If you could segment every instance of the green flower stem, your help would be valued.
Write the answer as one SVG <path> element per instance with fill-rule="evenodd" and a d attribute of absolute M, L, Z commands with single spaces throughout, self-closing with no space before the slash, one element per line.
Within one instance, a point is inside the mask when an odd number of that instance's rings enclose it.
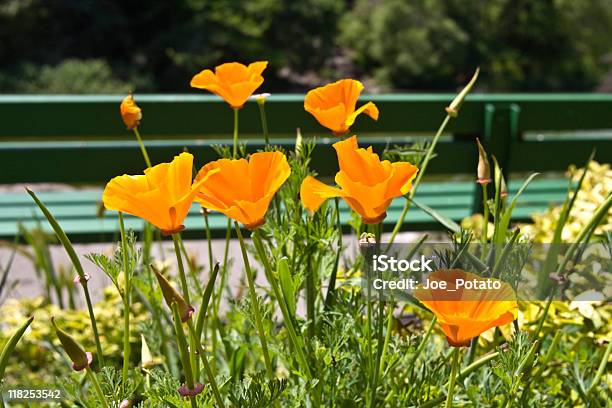
<path fill-rule="evenodd" d="M 218 406 L 224 408 L 225 406 L 223 399 L 221 396 L 215 377 L 212 370 L 205 353 L 199 341 L 195 341 L 195 346 L 197 347 L 197 351 L 203 364 L 211 387 L 213 392 L 214 397 L 217 402 Z M 197 338 L 197 333 L 193 325 L 193 322 L 190 318 L 188 321 L 188 326 L 191 338 Z"/>
<path fill-rule="evenodd" d="M 122 212 L 118 212 L 120 230 L 121 238 L 123 269 L 125 281 L 125 286 L 123 298 L 124 304 L 124 327 L 123 350 L 122 388 L 124 392 L 127 384 L 129 371 L 130 353 L 130 314 L 131 280 L 131 271 L 128 270 L 129 266 L 128 257 L 128 248 L 127 239 Z"/>
<path fill-rule="evenodd" d="M 35 193 L 28 189 L 26 190 L 33 199 L 44 214 L 55 233 L 58 239 L 62 244 L 68 255 L 79 277 L 79 281 L 83 289 L 94 336 L 98 360 L 100 366 L 105 366 L 104 358 L 98 332 L 96 320 L 84 270 L 77 254 L 71 242 L 55 218 L 42 202 L 38 198 Z"/>
<path fill-rule="evenodd" d="M 456 379 L 459 363 L 459 358 L 460 350 L 457 346 L 453 351 L 452 361 L 452 365 L 448 388 L 446 402 L 446 408 L 451 408 L 452 406 L 455 385 Z"/>
<path fill-rule="evenodd" d="M 259 230 L 255 230 L 253 234 L 253 241 L 257 252 L 267 272 L 266 275 L 270 277 L 270 284 L 277 299 L 283 315 L 285 326 L 289 335 L 289 339 L 293 347 L 297 354 L 297 358 L 303 371 L 312 379 L 312 376 L 306 355 L 303 343 L 297 333 L 293 319 L 282 296 L 281 290 L 280 290 L 276 281 L 276 277 L 273 271 L 268 258 L 265 252 Z"/>
<path fill-rule="evenodd" d="M 271 379 L 275 378 L 269 355 L 266 335 L 264 329 L 260 313 L 258 300 L 255 288 L 254 279 L 248 258 L 246 247 L 240 228 L 237 222 L 234 222 L 235 229 L 238 237 L 243 258 L 249 288 L 249 292 L 251 299 L 251 305 L 255 320 L 256 326 L 262 347 L 262 351 L 266 368 Z"/>
<path fill-rule="evenodd" d="M 233 142 L 233 158 L 236 159 L 238 158 L 238 144 L 239 122 L 239 111 L 238 107 L 233 109 L 234 113 L 234 121 Z"/>
<path fill-rule="evenodd" d="M 191 305 L 190 297 L 189 293 L 189 289 L 186 277 L 181 253 L 181 243 L 182 245 L 180 234 L 172 234 L 174 245 L 175 254 L 177 259 L 177 263 L 179 272 L 179 277 L 182 285 L 183 297 L 188 305 Z M 189 353 L 191 366 L 190 369 L 196 370 L 198 366 L 197 359 L 195 352 L 195 339 L 190 337 L 190 344 Z"/>
<path fill-rule="evenodd" d="M 434 327 L 435 327 L 438 317 L 434 316 L 427 330 L 415 352 L 410 361 L 409 366 L 412 370 L 416 361 L 423 351 L 425 347 L 428 342 Z"/>
<path fill-rule="evenodd" d="M 310 341 L 315 337 L 316 318 L 315 313 L 315 302 L 316 298 L 315 283 L 315 268 L 312 267 L 313 264 L 312 259 L 312 251 L 307 251 L 306 282 L 306 304 L 308 325 L 308 329 L 307 333 Z M 305 226 L 306 230 L 306 245 L 308 245 L 310 232 L 310 223 L 307 222 Z"/>
<path fill-rule="evenodd" d="M 266 114 L 265 107 L 265 100 L 260 101 L 257 101 L 258 107 L 259 107 L 260 117 L 262 125 L 262 129 L 264 137 L 266 147 L 270 145 L 269 137 L 269 133 Z"/>
<path fill-rule="evenodd" d="M 171 306 L 172 307 L 174 328 L 180 357 L 184 372 L 186 385 L 188 389 L 193 390 L 195 385 L 190 358 L 190 350 L 188 350 L 187 341 L 183 330 L 180 313 L 179 312 L 177 303 L 173 302 Z M 191 396 L 190 399 L 192 407 L 197 408 L 197 405 L 195 400 L 195 396 Z"/>
<path fill-rule="evenodd" d="M 210 228 L 207 209 L 202 207 L 202 211 L 204 220 L 208 254 L 209 266 L 209 273 L 213 274 L 214 263 L 214 259 L 212 247 L 212 236 Z M 209 337 L 211 338 L 212 346 L 212 354 L 216 356 L 217 341 L 217 337 L 215 333 L 214 326 L 213 324 L 206 324 L 205 326 L 204 335 L 205 339 Z M 221 286 L 219 293 L 221 296 L 223 288 Z M 216 301 L 213 298 L 213 307 Z M 213 366 L 215 363 L 213 359 Z M 198 341 L 200 340 L 198 337 Z"/>
<path fill-rule="evenodd" d="M 394 241 L 402 226 L 411 204 L 411 201 L 415 194 L 423 176 L 425 173 L 434 150 L 440 137 L 452 117 L 447 114 L 435 135 L 429 147 L 421 164 L 412 188 L 407 197 L 403 210 L 392 232 L 388 245 L 390 246 Z"/>
<path fill-rule="evenodd" d="M 103 405 L 104 408 L 108 408 L 108 404 L 105 396 L 103 392 L 102 391 L 101 387 L 96 375 L 93 371 L 90 366 L 87 366 L 86 371 L 87 375 L 92 383 L 96 392 L 97 395 Z"/>
<path fill-rule="evenodd" d="M 598 385 L 599 381 L 607 367 L 609 357 L 612 350 L 612 341 L 608 341 L 608 345 L 605 351 L 597 371 L 594 378 L 586 392 L 587 395 Z"/>
<path fill-rule="evenodd" d="M 181 282 L 182 292 L 183 290 L 183 296 L 187 304 L 191 305 L 188 285 L 183 264 L 180 246 L 180 234 L 172 234 L 173 241 L 174 245 L 175 254 L 176 256 L 179 274 L 179 278 Z"/>
<path fill-rule="evenodd" d="M 488 228 L 489 212 L 488 199 L 487 184 L 482 184 L 483 206 L 483 215 L 482 238 L 482 242 L 483 246 L 482 250 L 483 260 L 487 252 L 486 247 L 487 249 L 488 235 Z"/>
<path fill-rule="evenodd" d="M 152 167 L 152 165 L 145 146 L 140 135 L 139 131 L 137 127 L 133 127 L 133 131 L 139 144 L 143 157 L 147 167 L 148 168 Z"/>
<path fill-rule="evenodd" d="M 388 311 L 387 319 L 387 323 L 385 337 L 380 361 L 378 371 L 378 376 L 380 377 L 384 371 L 385 361 L 389 343 L 390 342 L 391 332 L 393 328 L 393 318 L 394 304 L 391 304 Z"/>
<path fill-rule="evenodd" d="M 385 304 L 382 291 L 378 290 L 378 311 L 376 321 L 376 343 L 377 347 L 376 352 L 376 359 L 372 367 L 372 373 L 371 375 L 372 381 L 370 405 L 374 405 L 380 372 L 379 370 L 382 360 L 383 349 L 384 347 L 383 332 L 384 308 Z M 380 253 L 382 229 L 382 224 L 371 225 L 371 231 L 375 237 L 376 252 Z M 382 277 L 379 271 L 378 279 Z"/>

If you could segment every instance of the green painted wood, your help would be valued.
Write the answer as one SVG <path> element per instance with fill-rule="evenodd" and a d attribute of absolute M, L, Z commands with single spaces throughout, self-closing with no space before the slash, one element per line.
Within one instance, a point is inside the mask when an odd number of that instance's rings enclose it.
<path fill-rule="evenodd" d="M 458 118 L 450 122 L 447 134 L 436 149 L 439 158 L 432 161 L 427 174 L 474 174 L 477 159 L 474 138 L 479 136 L 487 149 L 499 159 L 506 173 L 529 171 L 563 171 L 569 164 L 584 162 L 594 146 L 598 151 L 596 159 L 602 162 L 612 162 L 612 133 L 594 136 L 591 130 L 612 129 L 612 94 L 475 94 L 468 97 Z M 143 166 L 138 148 L 131 133 L 125 129 L 119 117 L 118 108 L 121 96 L 10 96 L 0 96 L 0 162 L 3 166 L 0 175 L 0 183 L 44 182 L 101 183 L 118 174 L 140 172 Z M 232 130 L 231 109 L 216 96 L 198 93 L 187 95 L 137 95 L 137 101 L 143 107 L 144 117 L 141 130 L 154 162 L 168 161 L 185 147 L 194 153 L 200 163 L 217 158 L 210 145 L 229 142 Z M 353 129 L 360 137 L 362 144 L 368 144 L 367 135 L 380 136 L 370 141 L 379 152 L 388 144 L 400 144 L 432 136 L 445 115 L 444 108 L 453 98 L 453 94 L 394 94 L 363 96 L 362 100 L 372 100 L 379 105 L 381 116 L 377 123 L 366 117 L 359 118 Z M 303 109 L 303 95 L 272 95 L 266 103 L 270 127 L 276 142 L 291 149 L 296 128 L 301 127 L 304 136 L 319 136 L 319 145 L 314 152 L 313 165 L 320 174 L 330 175 L 335 172 L 335 154 L 328 146 L 336 140 Z M 249 102 L 241 112 L 241 140 L 248 140 L 252 151 L 262 147 L 261 141 L 252 139 L 260 136 L 261 131 L 257 106 Z M 523 134 L 532 131 L 563 131 L 572 133 L 572 137 L 561 140 L 550 137 L 543 141 L 524 139 Z"/>
<path fill-rule="evenodd" d="M 108 210 L 101 219 L 96 216 L 101 193 L 99 189 L 58 192 L 41 192 L 37 194 L 55 216 L 72 239 L 76 241 L 104 241 L 116 239 L 118 232 L 116 213 Z M 470 215 L 475 183 L 462 181 L 450 181 L 448 182 L 430 182 L 422 184 L 417 195 L 419 201 L 433 208 L 457 222 Z M 9 238 L 17 234 L 19 221 L 29 228 L 40 224 L 47 232 L 52 233 L 43 216 L 25 193 L 17 192 L 0 194 L 0 237 Z M 522 195 L 515 213 L 516 219 L 525 220 L 534 212 L 542 211 L 551 205 L 561 203 L 566 195 L 567 181 L 560 179 L 536 179 Z M 441 228 L 430 216 L 414 206 L 408 214 L 403 230 L 425 230 Z M 192 238 L 201 238 L 203 233 L 203 222 L 198 205 L 194 204 L 185 222 L 186 228 L 186 236 Z M 215 237 L 223 236 L 227 221 L 222 214 L 212 213 L 208 218 Z M 404 204 L 404 200 L 396 199 L 391 204 L 384 224 L 389 226 L 397 221 Z M 127 227 L 139 232 L 142 231 L 142 221 L 132 216 L 126 216 Z M 341 202 L 341 221 L 347 225 L 351 217 L 350 210 L 346 204 Z M 509 184 L 510 198 L 522 184 L 521 180 L 515 180 Z"/>

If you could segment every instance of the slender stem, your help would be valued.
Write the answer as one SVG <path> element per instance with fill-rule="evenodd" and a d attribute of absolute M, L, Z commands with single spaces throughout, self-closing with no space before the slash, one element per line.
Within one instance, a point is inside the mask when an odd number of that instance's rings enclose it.
<path fill-rule="evenodd" d="M 416 361 L 420 355 L 423 351 L 429 339 L 437 321 L 437 317 L 434 316 L 427 330 L 415 352 L 410 361 L 409 366 L 412 369 Z"/>
<path fill-rule="evenodd" d="M 152 167 L 152 165 L 145 146 L 140 135 L 139 131 L 137 127 L 134 127 L 133 130 L 138 142 L 145 162 L 148 168 Z"/>
<path fill-rule="evenodd" d="M 266 115 L 265 106 L 265 101 L 260 102 L 258 101 L 257 103 L 259 108 L 260 116 L 265 143 L 266 147 L 270 145 L 269 137 L 269 133 Z"/>
<path fill-rule="evenodd" d="M 483 206 L 483 215 L 482 238 L 482 242 L 483 246 L 482 250 L 483 258 L 487 252 L 488 232 L 489 208 L 488 203 L 488 199 L 487 184 L 482 184 Z"/>
<path fill-rule="evenodd" d="M 123 217 L 122 212 L 118 212 L 121 238 L 123 269 L 125 281 L 125 286 L 123 299 L 124 303 L 124 326 L 123 359 L 122 382 L 122 389 L 125 393 L 129 373 L 130 349 L 130 304 L 131 282 L 131 271 L 129 270 L 128 253 L 128 246 Z"/>
<path fill-rule="evenodd" d="M 306 281 L 306 304 L 307 308 L 308 332 L 309 341 L 313 339 L 315 335 L 315 327 L 316 323 L 315 308 L 315 271 L 312 267 L 312 251 L 307 251 L 307 258 Z M 305 226 L 306 230 L 306 242 L 309 243 L 309 236 L 310 232 L 309 223 L 307 222 Z"/>
<path fill-rule="evenodd" d="M 108 408 L 108 404 L 106 398 L 103 393 L 99 382 L 96 375 L 91 368 L 89 365 L 86 369 L 86 372 L 89 378 L 92 383 L 100 401 L 103 405 L 103 407 Z"/>
<path fill-rule="evenodd" d="M 179 348 L 179 353 L 184 372 L 186 385 L 189 390 L 194 390 L 195 386 L 191 363 L 190 356 L 190 351 L 188 350 L 187 341 L 183 329 L 177 303 L 173 302 L 171 306 L 173 314 L 173 320 L 178 348 Z M 195 396 L 190 397 L 192 407 L 197 408 Z"/>
<path fill-rule="evenodd" d="M 459 363 L 459 351 L 460 349 L 456 347 L 453 351 L 453 356 L 452 365 L 449 383 L 447 394 L 446 404 L 446 408 L 451 408 L 452 406 L 454 392 L 456 377 L 458 369 Z"/>
<path fill-rule="evenodd" d="M 240 228 L 237 222 L 234 222 L 235 229 L 238 237 L 244 262 L 251 300 L 252 311 L 255 319 L 256 326 L 260 340 L 265 364 L 269 375 L 271 379 L 275 378 L 269 355 L 266 335 L 264 329 L 260 313 L 258 300 L 255 288 L 254 279 L 248 258 L 246 247 Z"/>
<path fill-rule="evenodd" d="M 81 284 L 83 288 L 89 315 L 92 325 L 92 329 L 94 334 L 94 338 L 96 345 L 96 350 L 98 355 L 99 367 L 104 367 L 105 363 L 98 331 L 92 303 L 89 291 L 87 282 L 85 279 L 81 279 Z"/>
<path fill-rule="evenodd" d="M 270 278 L 270 284 L 277 299 L 283 315 L 284 321 L 289 335 L 289 339 L 293 346 L 297 354 L 297 358 L 305 373 L 311 378 L 311 373 L 306 356 L 301 338 L 297 335 L 297 331 L 294 325 L 293 317 L 290 314 L 277 283 L 267 255 L 263 246 L 263 242 L 257 229 L 253 234 L 253 242 L 257 252 Z"/>
<path fill-rule="evenodd" d="M 219 407 L 226 407 L 220 393 L 216 380 L 204 351 L 199 341 L 195 343 L 198 353 L 204 366 L 206 373 L 216 401 Z M 197 337 L 196 331 L 194 327 L 191 318 L 188 322 L 188 326 L 191 337 Z"/>
<path fill-rule="evenodd" d="M 587 395 L 597 386 L 601 377 L 606 369 L 609 357 L 612 350 L 612 341 L 609 341 L 597 371 L 594 378 L 586 392 Z"/>
<path fill-rule="evenodd" d="M 174 248 L 178 266 L 179 276 L 181 283 L 184 298 L 187 304 L 191 304 L 190 299 L 189 293 L 189 289 L 186 277 L 183 263 L 182 258 L 180 246 L 180 234 L 172 234 L 174 244 Z"/>
<path fill-rule="evenodd" d="M 434 150 L 440 137 L 451 118 L 448 114 L 440 126 L 431 143 L 422 162 L 418 173 L 414 182 L 411 190 L 408 194 L 408 200 L 406 200 L 403 210 L 393 230 L 388 244 L 389 246 L 393 243 L 395 238 L 402 226 L 411 204 L 411 200 L 414 196 L 422 178 L 426 170 Z"/>
<path fill-rule="evenodd" d="M 239 122 L 239 110 L 238 108 L 234 108 L 234 122 L 233 143 L 233 158 L 236 159 L 238 158 L 238 144 Z"/>
<path fill-rule="evenodd" d="M 212 245 L 212 236 L 209 223 L 208 215 L 208 211 L 204 208 L 202 208 L 204 217 L 205 225 L 205 229 L 207 244 L 209 263 L 209 272 L 213 272 L 212 271 L 214 267 L 214 259 Z"/>
<path fill-rule="evenodd" d="M 382 353 L 378 370 L 380 376 L 384 372 L 385 360 L 387 352 L 393 326 L 393 316 L 394 306 L 392 303 L 389 307 L 385 338 Z"/>

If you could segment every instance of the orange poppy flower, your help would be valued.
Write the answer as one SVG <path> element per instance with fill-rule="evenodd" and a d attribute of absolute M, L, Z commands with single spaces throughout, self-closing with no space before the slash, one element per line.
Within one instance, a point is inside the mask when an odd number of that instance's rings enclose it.
<path fill-rule="evenodd" d="M 469 345 L 471 339 L 494 327 L 501 326 L 510 323 L 516 319 L 518 314 L 518 306 L 515 292 L 509 284 L 492 278 L 485 278 L 457 269 L 441 270 L 431 273 L 428 278 L 429 282 L 446 282 L 446 288 L 431 288 L 425 289 L 421 286 L 414 291 L 414 295 L 430 310 L 434 313 L 444 332 L 450 345 L 457 347 Z M 493 281 L 500 285 L 497 289 L 493 286 Z M 465 282 L 472 282 L 472 286 L 468 286 Z"/>
<path fill-rule="evenodd" d="M 216 67 L 214 72 L 208 69 L 203 70 L 192 78 L 191 83 L 191 87 L 207 90 L 223 98 L 232 108 L 237 109 L 241 108 L 253 93 L 264 81 L 262 74 L 268 63 L 267 61 L 259 61 L 251 63 L 247 66 L 237 62 L 225 63 Z"/>
<path fill-rule="evenodd" d="M 221 212 L 230 218 L 243 224 L 249 229 L 254 229 L 263 224 L 265 214 L 274 195 L 290 175 L 291 169 L 284 154 L 280 152 L 258 152 L 250 156 L 249 160 L 243 159 L 232 160 L 228 159 L 221 159 L 207 164 L 199 172 L 196 177 L 196 182 L 207 179 L 204 183 L 200 184 L 195 201 L 200 203 L 204 208 Z"/>
<path fill-rule="evenodd" d="M 418 170 L 414 165 L 406 162 L 400 162 L 392 163 L 387 160 L 381 161 L 378 155 L 372 151 L 371 146 L 366 149 L 358 147 L 357 137 L 353 136 L 332 145 L 337 153 L 340 170 L 335 176 L 335 180 L 340 188 L 331 187 L 310 176 L 306 177 L 302 183 L 300 193 L 303 205 L 312 213 L 316 211 L 326 199 L 334 197 L 342 197 L 353 210 L 361 215 L 363 222 L 367 224 L 375 224 L 380 222 L 385 218 L 387 209 L 393 199 L 409 192 L 412 186 L 412 182 Z"/>
<path fill-rule="evenodd" d="M 129 129 L 133 129 L 139 125 L 142 118 L 142 112 L 140 108 L 136 104 L 131 93 L 122 100 L 120 107 L 120 111 L 121 117 L 128 130 Z"/>
<path fill-rule="evenodd" d="M 304 103 L 305 110 L 314 116 L 321 125 L 331 130 L 334 134 L 339 135 L 346 134 L 355 121 L 356 117 L 362 113 L 366 114 L 376 121 L 380 115 L 378 109 L 373 102 L 368 102 L 356 110 L 356 103 L 359 96 L 364 87 L 359 81 L 351 79 L 344 79 L 309 91 L 306 95 Z"/>
<path fill-rule="evenodd" d="M 106 186 L 103 195 L 103 202 L 106 209 L 119 211 L 139 217 L 148 221 L 160 229 L 166 235 L 179 232 L 185 228 L 182 224 L 187 215 L 199 187 L 206 180 L 202 179 L 192 185 L 192 178 L 193 156 L 188 153 L 181 153 L 170 163 L 162 163 L 144 170 L 144 175 L 124 175 L 113 178 Z M 215 174 L 212 171 L 209 175 Z"/>

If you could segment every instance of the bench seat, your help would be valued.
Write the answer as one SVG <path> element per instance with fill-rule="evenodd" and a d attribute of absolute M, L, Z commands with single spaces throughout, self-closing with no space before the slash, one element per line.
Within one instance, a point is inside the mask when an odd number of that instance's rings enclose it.
<path fill-rule="evenodd" d="M 119 231 L 116 212 L 106 211 L 102 217 L 97 216 L 101 198 L 101 189 L 83 189 L 36 193 L 55 216 L 70 238 L 76 242 L 99 242 L 117 239 Z M 467 181 L 440 182 L 430 181 L 421 184 L 416 195 L 417 201 L 434 209 L 454 221 L 459 221 L 472 213 L 477 184 Z M 27 228 L 35 227 L 38 223 L 45 231 L 52 232 L 41 211 L 25 191 L 0 193 L 0 239 L 13 239 L 18 233 L 19 222 Z M 522 195 L 514 212 L 514 220 L 527 221 L 533 213 L 545 211 L 549 206 L 561 204 L 567 195 L 567 180 L 558 178 L 552 179 L 536 178 Z M 427 230 L 439 230 L 443 228 L 440 224 L 424 211 L 412 205 L 402 229 L 406 231 Z M 203 238 L 204 222 L 199 210 L 199 206 L 194 204 L 185 222 L 185 237 L 190 238 Z M 224 236 L 228 218 L 218 213 L 213 213 L 208 217 L 213 236 L 218 237 Z M 390 230 L 400 216 L 404 203 L 404 199 L 395 199 L 389 209 L 387 217 L 384 222 L 386 231 Z M 126 227 L 138 232 L 142 231 L 144 223 L 139 219 L 131 216 L 125 216 Z M 341 221 L 346 226 L 351 217 L 350 210 L 343 201 L 341 207 Z M 510 198 L 519 189 L 523 181 L 517 179 L 509 182 Z"/>

